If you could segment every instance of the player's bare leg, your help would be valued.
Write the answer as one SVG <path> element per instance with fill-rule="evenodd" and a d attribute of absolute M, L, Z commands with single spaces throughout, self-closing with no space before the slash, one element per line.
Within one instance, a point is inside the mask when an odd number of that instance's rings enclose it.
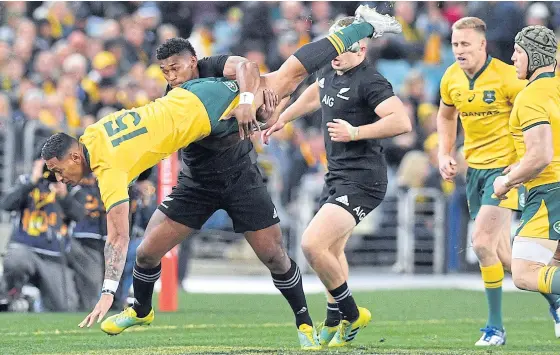
<path fill-rule="evenodd" d="M 511 222 L 502 228 L 502 232 L 498 242 L 497 249 L 497 253 L 498 257 L 502 264 L 505 272 L 511 273 L 511 266 L 512 258 L 511 260 L 512 250 L 512 242 L 511 237 L 512 233 L 511 226 Z"/>
<path fill-rule="evenodd" d="M 519 288 L 525 290 L 546 293 L 560 293 L 560 280 L 553 280 L 556 273 L 557 266 L 551 264 L 558 264 L 553 260 L 553 256 L 559 246 L 558 241 L 545 239 L 521 237 L 517 236 L 514 242 L 514 247 L 512 263 L 512 273 L 514 284 Z"/>
<path fill-rule="evenodd" d="M 332 252 L 331 248 L 345 238 L 352 231 L 356 224 L 354 217 L 341 207 L 327 202 L 319 210 L 305 231 L 302 238 L 302 249 L 309 263 L 314 270 L 338 305 L 342 318 L 336 334 L 329 343 L 329 347 L 343 346 L 353 340 L 358 331 L 367 325 L 371 319 L 371 315 L 368 310 L 357 306 L 347 283 L 347 277 L 337 255 Z"/>
<path fill-rule="evenodd" d="M 341 319 L 338 305 L 330 293 L 326 289 L 327 303 L 327 312 L 325 321 L 319 324 L 317 328 L 319 335 L 319 341 L 322 346 L 328 345 L 334 336 Z M 349 268 L 345 252 L 345 247 L 351 233 L 348 233 L 345 237 L 341 239 L 329 248 L 331 252 L 336 256 L 343 271 L 345 279 L 348 280 L 349 274 Z"/>
<path fill-rule="evenodd" d="M 557 260 L 560 254 L 558 241 L 545 239 L 521 237 L 516 236 L 514 240 L 514 245 L 512 255 L 512 273 L 514 284 L 520 289 L 539 292 L 546 298 L 550 305 L 550 311 L 555 323 L 555 336 L 560 339 L 560 298 L 558 295 L 560 292 L 560 278 L 556 275 L 556 271 L 560 264 Z"/>
<path fill-rule="evenodd" d="M 172 220 L 159 210 L 156 210 L 152 216 L 146 229 L 144 237 L 136 252 L 136 261 L 133 272 L 133 283 L 135 302 L 133 306 L 126 309 L 119 314 L 107 318 L 101 325 L 101 329 L 105 332 L 112 335 L 117 335 L 130 326 L 139 325 L 148 325 L 154 320 L 154 313 L 152 307 L 152 300 L 154 285 L 161 273 L 161 260 L 165 254 L 193 233 L 193 229 Z"/>
<path fill-rule="evenodd" d="M 475 225 L 472 239 L 474 251 L 478 258 L 482 276 L 484 283 L 488 305 L 488 320 L 485 328 L 482 329 L 483 333 L 482 337 L 474 344 L 478 346 L 499 345 L 504 345 L 506 338 L 502 318 L 502 284 L 504 276 L 504 267 L 498 256 L 497 252 L 499 243 L 506 233 L 510 234 L 512 212 L 508 209 L 500 207 L 487 205 L 482 205 L 475 220 Z"/>
<path fill-rule="evenodd" d="M 281 99 L 292 94 L 300 83 L 308 76 L 329 63 L 333 59 L 345 51 L 354 43 L 366 37 L 379 37 L 386 33 L 402 33 L 402 27 L 396 19 L 387 15 L 380 14 L 374 9 L 361 4 L 355 12 L 356 20 L 352 25 L 346 27 L 327 37 L 303 46 L 287 59 L 277 71 L 261 76 L 261 82 L 259 92 L 255 99 L 255 103 L 258 108 L 263 103 L 262 90 L 268 88 L 275 92 Z"/>
<path fill-rule="evenodd" d="M 301 272 L 297 264 L 289 258 L 283 246 L 281 226 L 277 223 L 273 225 L 257 231 L 251 231 L 245 232 L 245 237 L 248 242 L 264 265 L 270 270 L 272 279 L 275 286 L 289 303 L 295 317 L 301 347 L 305 350 L 319 350 L 319 346 L 318 341 L 309 312 L 303 288 Z"/>
<path fill-rule="evenodd" d="M 329 249 L 352 231 L 356 224 L 354 217 L 341 207 L 330 203 L 325 203 L 314 217 L 305 231 L 302 238 L 302 249 L 308 261 L 328 290 L 332 290 L 346 282 L 345 275 L 337 256 Z"/>
<path fill-rule="evenodd" d="M 246 239 L 262 263 L 269 269 L 272 274 L 282 274 L 287 272 L 290 268 L 291 262 L 283 246 L 281 229 L 278 223 L 258 231 L 249 231 L 244 233 Z"/>

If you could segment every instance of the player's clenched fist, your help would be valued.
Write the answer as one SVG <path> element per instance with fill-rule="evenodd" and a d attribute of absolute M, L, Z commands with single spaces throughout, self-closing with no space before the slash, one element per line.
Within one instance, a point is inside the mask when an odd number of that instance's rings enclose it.
<path fill-rule="evenodd" d="M 345 120 L 339 119 L 333 119 L 333 122 L 328 122 L 327 125 L 329 134 L 332 141 L 339 142 L 349 142 L 358 139 L 359 128 L 353 126 Z"/>
<path fill-rule="evenodd" d="M 109 310 L 113 302 L 114 298 L 113 294 L 102 294 L 98 302 L 93 310 L 78 326 L 82 328 L 85 326 L 90 327 L 97 319 L 97 324 L 101 321 Z"/>
<path fill-rule="evenodd" d="M 447 181 L 452 181 L 455 176 L 456 176 L 457 172 L 457 164 L 454 158 L 447 154 L 444 154 L 439 156 L 439 171 L 443 179 Z"/>

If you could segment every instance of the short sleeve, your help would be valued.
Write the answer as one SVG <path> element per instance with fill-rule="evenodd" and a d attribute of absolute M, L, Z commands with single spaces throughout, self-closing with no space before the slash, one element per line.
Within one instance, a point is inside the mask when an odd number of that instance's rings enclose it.
<path fill-rule="evenodd" d="M 539 103 L 535 101 L 531 102 L 524 97 L 518 100 L 517 114 L 517 118 L 520 127 L 522 131 L 526 131 L 535 126 L 541 124 L 550 124 L 550 118 L 545 107 L 544 107 Z"/>
<path fill-rule="evenodd" d="M 392 86 L 386 78 L 379 74 L 375 74 L 368 78 L 363 80 L 361 88 L 363 97 L 367 102 L 369 107 L 375 110 L 380 103 L 391 97 L 395 96 Z"/>
<path fill-rule="evenodd" d="M 112 168 L 108 168 L 96 173 L 97 178 L 102 200 L 107 212 L 112 208 L 121 203 L 129 201 L 127 175 L 125 172 Z"/>
<path fill-rule="evenodd" d="M 449 91 L 448 82 L 448 78 L 449 76 L 447 70 L 446 72 L 442 78 L 440 84 L 440 94 L 441 100 L 445 105 L 450 107 L 454 106 L 454 104 L 451 98 Z"/>
<path fill-rule="evenodd" d="M 201 78 L 210 77 L 223 77 L 224 68 L 227 61 L 230 56 L 228 55 L 217 55 L 215 56 L 205 57 L 199 60 L 198 63 L 199 75 Z"/>

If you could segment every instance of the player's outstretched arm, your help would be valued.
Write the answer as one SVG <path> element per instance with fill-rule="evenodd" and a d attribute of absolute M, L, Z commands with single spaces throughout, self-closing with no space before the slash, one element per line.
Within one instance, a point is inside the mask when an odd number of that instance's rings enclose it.
<path fill-rule="evenodd" d="M 123 202 L 111 208 L 107 214 L 107 231 L 108 233 L 104 251 L 105 261 L 105 277 L 101 297 L 94 309 L 78 326 L 82 327 L 86 326 L 89 327 L 97 320 L 98 324 L 102 320 L 111 307 L 125 264 L 127 254 L 129 239 L 129 202 Z"/>
<path fill-rule="evenodd" d="M 506 175 L 499 176 L 494 182 L 494 189 L 496 196 L 503 197 L 512 187 L 526 182 L 535 178 L 549 165 L 554 156 L 551 125 L 547 123 L 534 126 L 523 132 L 523 137 L 526 148 L 525 154 L 520 161 L 518 166 L 514 168 Z"/>
<path fill-rule="evenodd" d="M 456 140 L 458 114 L 455 106 L 448 106 L 441 100 L 437 116 L 437 130 L 439 142 L 438 143 L 439 151 L 438 149 L 439 168 L 442 178 L 447 181 L 451 181 L 457 173 L 457 164 L 455 160 L 452 156 Z"/>
<path fill-rule="evenodd" d="M 277 121 L 263 133 L 262 137 L 265 144 L 268 144 L 269 137 L 275 132 L 282 129 L 286 124 L 305 115 L 317 111 L 321 106 L 318 82 L 315 82 L 306 89 L 293 104 L 288 107 L 285 111 L 281 113 Z"/>
<path fill-rule="evenodd" d="M 375 139 L 380 139 L 392 137 L 412 131 L 411 121 L 401 100 L 396 96 L 391 96 L 377 105 L 374 111 L 381 118 L 373 123 L 356 127 L 342 119 L 335 119 L 331 122 L 327 123 L 328 130 L 331 140 L 337 142 L 347 142 L 356 140 Z"/>
<path fill-rule="evenodd" d="M 253 106 L 254 99 L 260 84 L 260 72 L 257 64 L 243 57 L 235 56 L 231 56 L 227 60 L 224 66 L 223 76 L 227 78 L 237 80 L 240 91 L 240 99 L 238 107 L 235 108 L 228 117 L 235 117 L 238 122 L 240 138 L 242 139 L 249 137 L 253 134 L 253 127 L 258 130 L 259 126 Z"/>

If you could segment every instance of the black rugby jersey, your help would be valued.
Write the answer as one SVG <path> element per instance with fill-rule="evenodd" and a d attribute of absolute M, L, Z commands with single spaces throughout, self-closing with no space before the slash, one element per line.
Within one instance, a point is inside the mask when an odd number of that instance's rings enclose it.
<path fill-rule="evenodd" d="M 193 143 L 181 150 L 181 158 L 183 162 L 189 169 L 190 175 L 195 176 L 210 176 L 215 175 L 228 174 L 238 170 L 252 163 L 250 156 L 253 146 L 249 139 L 242 140 L 238 139 L 238 132 L 232 134 L 232 139 L 209 136 L 199 141 Z M 224 66 L 230 55 L 218 55 L 203 58 L 199 60 L 197 65 L 199 73 L 199 78 L 214 77 L 223 77 Z M 168 87 L 167 92 L 171 89 Z"/>
<path fill-rule="evenodd" d="M 322 112 L 322 122 L 328 163 L 329 177 L 336 177 L 365 186 L 369 186 L 387 183 L 387 169 L 382 147 L 381 140 L 374 139 L 346 142 L 333 142 L 330 138 L 327 128 L 327 123 L 337 119 L 343 119 L 355 127 L 370 124 L 380 119 L 374 110 L 380 103 L 394 95 L 391 84 L 380 74 L 376 71 L 371 63 L 366 59 L 361 64 L 341 75 L 337 75 L 335 70 L 329 65 L 322 68 L 317 74 Z"/>

